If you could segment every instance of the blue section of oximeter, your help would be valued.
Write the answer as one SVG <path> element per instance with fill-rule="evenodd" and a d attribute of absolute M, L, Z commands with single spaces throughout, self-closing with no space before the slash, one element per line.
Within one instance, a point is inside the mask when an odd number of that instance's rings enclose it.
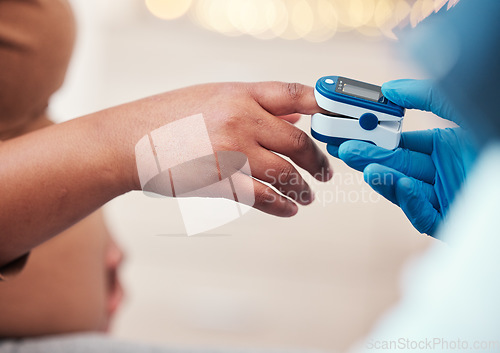
<path fill-rule="evenodd" d="M 344 81 L 351 83 L 373 87 L 376 87 L 380 92 L 380 87 L 349 79 L 337 76 L 326 76 L 319 79 L 316 83 L 316 89 L 318 93 L 327 98 L 338 102 L 360 107 L 369 110 L 380 112 L 399 117 L 403 117 L 405 112 L 404 108 L 399 106 L 388 100 L 380 93 L 380 101 L 376 101 L 362 98 L 358 96 L 350 95 L 346 93 L 340 93 L 337 88 Z M 362 87 L 356 87 L 358 89 L 368 91 Z M 340 83 L 338 79 L 342 80 Z"/>

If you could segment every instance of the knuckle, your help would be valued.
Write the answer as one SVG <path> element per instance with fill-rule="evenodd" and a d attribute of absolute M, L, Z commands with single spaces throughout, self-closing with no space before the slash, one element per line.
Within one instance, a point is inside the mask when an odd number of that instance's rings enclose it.
<path fill-rule="evenodd" d="M 303 151 L 307 150 L 312 147 L 312 142 L 307 134 L 303 131 L 299 129 L 295 129 L 291 136 L 293 146 L 294 150 L 299 151 Z"/>
<path fill-rule="evenodd" d="M 279 170 L 279 176 L 278 180 L 282 182 L 280 183 L 284 183 L 289 180 L 290 180 L 292 176 L 295 172 L 294 168 L 291 164 L 287 163 L 285 164 L 280 166 L 278 170 Z"/>
<path fill-rule="evenodd" d="M 218 118 L 220 122 L 221 121 L 224 126 L 231 126 L 236 125 L 238 120 L 239 120 L 237 114 L 236 114 L 233 112 L 229 112 L 221 115 L 220 114 Z"/>
<path fill-rule="evenodd" d="M 304 86 L 302 84 L 296 83 L 287 83 L 286 85 L 286 89 L 287 93 L 292 100 L 296 100 L 300 99 L 303 95 L 304 90 Z"/>
<path fill-rule="evenodd" d="M 272 203 L 277 200 L 274 194 L 269 187 L 265 187 L 255 191 L 255 203 L 258 205 L 263 205 Z"/>
<path fill-rule="evenodd" d="M 229 113 L 230 114 L 223 115 L 219 117 L 219 125 L 218 123 L 219 128 L 227 132 L 231 135 L 236 134 L 234 133 L 240 130 L 241 130 L 241 124 L 242 124 L 241 120 L 242 120 L 237 114 Z"/>

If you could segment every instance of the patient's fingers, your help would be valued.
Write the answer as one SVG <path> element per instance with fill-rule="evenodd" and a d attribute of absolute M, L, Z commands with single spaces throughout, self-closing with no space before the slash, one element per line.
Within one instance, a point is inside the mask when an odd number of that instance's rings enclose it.
<path fill-rule="evenodd" d="M 276 116 L 281 116 L 293 113 L 299 113 L 311 115 L 322 111 L 317 104 L 314 95 L 314 90 L 312 87 L 303 85 L 298 83 L 269 82 L 250 84 L 250 92 L 255 100 L 266 110 L 270 113 Z"/>
<path fill-rule="evenodd" d="M 281 217 L 290 217 L 295 215 L 298 211 L 298 206 L 292 201 L 283 196 L 282 196 L 277 193 L 270 187 L 265 185 L 257 180 L 253 180 L 253 188 L 255 199 L 253 207 L 263 212 L 273 215 Z"/>
<path fill-rule="evenodd" d="M 271 152 L 261 148 L 254 156 L 250 156 L 251 164 L 252 176 L 258 179 L 266 182 L 272 185 L 285 195 L 298 202 L 303 205 L 310 204 L 314 198 L 312 191 L 307 183 L 303 179 L 300 174 L 293 165 L 279 156 Z"/>
<path fill-rule="evenodd" d="M 272 117 L 269 126 L 260 130 L 256 141 L 263 147 L 291 158 L 294 163 L 306 170 L 313 176 L 320 181 L 324 181 L 328 180 L 332 177 L 333 173 L 326 155 L 320 151 L 316 144 L 312 140 L 304 131 L 282 120 Z"/>

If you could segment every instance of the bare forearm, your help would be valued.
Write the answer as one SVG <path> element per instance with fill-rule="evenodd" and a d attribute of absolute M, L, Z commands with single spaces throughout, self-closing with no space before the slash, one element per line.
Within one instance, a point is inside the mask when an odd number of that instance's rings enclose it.
<path fill-rule="evenodd" d="M 77 222 L 113 198 L 129 191 L 140 188 L 135 162 L 134 146 L 141 137 L 150 131 L 173 120 L 173 115 L 167 113 L 170 109 L 161 108 L 171 101 L 172 92 L 154 97 L 147 98 L 98 112 L 61 124 L 55 125 L 0 143 L 0 266 L 13 260 Z"/>
<path fill-rule="evenodd" d="M 130 190 L 131 186 L 124 175 L 130 175 L 130 171 L 123 172 L 123 160 L 117 149 L 119 142 L 117 135 L 110 131 L 111 119 L 106 113 L 98 113 L 93 115 L 50 127 L 4 142 L 0 144 L 0 266 L 7 263 L 70 226 L 113 198 Z"/>

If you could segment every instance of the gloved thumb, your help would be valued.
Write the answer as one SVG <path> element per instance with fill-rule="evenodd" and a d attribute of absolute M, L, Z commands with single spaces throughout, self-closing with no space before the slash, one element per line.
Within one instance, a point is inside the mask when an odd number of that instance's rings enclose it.
<path fill-rule="evenodd" d="M 339 152 L 338 154 L 339 148 L 339 146 L 338 145 L 328 144 L 327 146 L 327 150 L 329 154 L 337 158 L 339 158 Z"/>
<path fill-rule="evenodd" d="M 396 184 L 396 188 L 395 192 L 398 203 L 401 208 L 414 227 L 421 233 L 425 233 L 432 236 L 435 232 L 441 216 L 428 199 L 424 195 L 426 194 L 421 190 L 421 184 L 410 178 L 405 177 L 399 179 Z"/>
<path fill-rule="evenodd" d="M 463 120 L 449 102 L 449 100 L 444 96 L 436 85 L 433 80 L 424 80 L 403 79 L 386 82 L 382 86 L 382 92 L 385 97 L 396 104 L 409 109 L 417 109 L 431 112 L 442 118 L 452 121 L 460 125 Z"/>

